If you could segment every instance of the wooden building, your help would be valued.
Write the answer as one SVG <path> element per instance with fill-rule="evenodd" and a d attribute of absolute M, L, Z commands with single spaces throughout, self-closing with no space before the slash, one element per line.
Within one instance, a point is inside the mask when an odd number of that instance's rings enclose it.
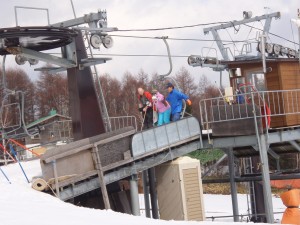
<path fill-rule="evenodd" d="M 56 142 L 63 141 L 68 141 L 73 138 L 72 137 L 72 126 L 70 117 L 65 116 L 57 113 L 56 110 L 51 110 L 48 116 L 44 117 L 41 118 L 27 125 L 27 129 L 31 129 L 34 128 L 38 130 L 38 134 L 32 137 L 26 137 L 25 140 L 26 145 L 39 144 L 44 145 L 42 144 L 52 143 L 56 144 Z"/>
<path fill-rule="evenodd" d="M 274 128 L 292 126 L 300 125 L 300 68 L 299 59 L 295 58 L 266 58 L 266 65 L 267 71 L 264 75 L 261 59 L 249 60 L 244 60 L 224 62 L 222 63 L 227 65 L 230 72 L 230 83 L 234 90 L 238 90 L 242 84 L 249 89 L 243 92 L 249 92 L 251 87 L 252 86 L 260 92 L 260 96 L 270 109 L 270 113 L 271 123 L 270 128 Z"/>

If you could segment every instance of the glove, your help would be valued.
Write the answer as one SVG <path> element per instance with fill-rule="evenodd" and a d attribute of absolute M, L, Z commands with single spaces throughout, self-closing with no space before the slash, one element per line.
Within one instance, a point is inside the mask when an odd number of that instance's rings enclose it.
<path fill-rule="evenodd" d="M 151 102 L 147 101 L 146 104 L 147 107 L 151 107 L 151 105 L 152 107 Z"/>
<path fill-rule="evenodd" d="M 190 105 L 188 106 L 192 105 L 192 103 L 190 99 L 187 99 L 186 101 L 187 105 Z"/>

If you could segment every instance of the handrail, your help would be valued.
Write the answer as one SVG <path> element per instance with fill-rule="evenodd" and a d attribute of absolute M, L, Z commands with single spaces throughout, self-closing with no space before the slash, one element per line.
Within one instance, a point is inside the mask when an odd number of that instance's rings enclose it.
<path fill-rule="evenodd" d="M 249 92 L 233 95 L 228 98 L 234 100 L 230 102 L 224 101 L 223 97 L 217 97 L 200 100 L 200 109 L 201 121 L 202 125 L 209 127 L 208 124 L 227 121 L 240 120 L 244 119 L 255 118 L 251 110 L 254 104 L 262 110 L 255 116 L 258 118 L 262 118 L 269 119 L 272 117 L 300 114 L 300 89 L 295 89 L 291 90 L 262 91 Z M 238 112 L 233 113 L 235 108 Z M 250 100 L 254 97 L 254 101 Z M 244 111 L 244 114 L 240 113 Z"/>
<path fill-rule="evenodd" d="M 112 117 L 104 118 L 104 120 L 105 124 L 109 124 L 110 126 L 110 131 L 118 130 L 129 126 L 133 126 L 137 132 L 138 125 L 137 127 L 137 120 L 135 116 L 120 116 L 118 117 Z"/>

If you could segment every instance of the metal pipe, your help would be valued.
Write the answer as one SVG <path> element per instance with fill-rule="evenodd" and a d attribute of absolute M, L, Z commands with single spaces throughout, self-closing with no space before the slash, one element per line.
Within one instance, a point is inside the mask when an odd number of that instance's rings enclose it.
<path fill-rule="evenodd" d="M 298 174 L 279 175 L 270 175 L 270 180 L 283 180 L 296 179 L 300 179 L 300 173 L 296 173 Z M 255 176 L 241 177 L 237 177 L 233 180 L 235 180 L 235 182 L 247 182 L 258 181 L 262 181 L 262 175 L 259 175 Z M 218 178 L 216 179 L 208 179 L 202 180 L 203 185 L 204 184 L 215 183 L 229 183 L 231 179 L 227 178 Z"/>
<path fill-rule="evenodd" d="M 72 8 L 72 9 L 74 16 L 75 20 L 77 18 L 75 10 L 74 5 L 72 0 L 70 0 Z"/>
<path fill-rule="evenodd" d="M 138 178 L 136 174 L 134 174 L 131 176 L 130 183 L 130 192 L 131 202 L 132 210 L 132 214 L 136 216 L 140 216 L 140 206 L 139 201 L 138 184 Z"/>
<path fill-rule="evenodd" d="M 149 193 L 148 178 L 147 170 L 145 170 L 142 172 L 143 184 L 144 199 L 145 209 L 145 213 L 147 218 L 151 218 L 150 207 Z"/>
<path fill-rule="evenodd" d="M 0 170 L 3 175 L 10 184 L 11 184 L 11 183 L 8 177 L 2 169 L 0 166 Z"/>
<path fill-rule="evenodd" d="M 230 184 L 231 194 L 232 206 L 233 212 L 234 222 L 239 222 L 239 216 L 238 204 L 237 193 L 237 189 L 235 181 L 235 165 L 234 160 L 233 149 L 231 148 L 227 150 L 228 158 L 228 162 L 230 178 Z"/>
<path fill-rule="evenodd" d="M 223 162 L 223 160 L 227 158 L 227 155 L 225 154 L 213 165 L 202 175 L 202 179 L 205 177 L 213 170 L 222 162 Z M 203 146 L 202 147 L 203 149 Z"/>
<path fill-rule="evenodd" d="M 266 36 L 264 31 L 263 34 L 261 36 L 261 49 L 262 59 L 263 69 L 263 73 L 266 73 L 266 63 L 265 48 L 265 40 Z"/>
<path fill-rule="evenodd" d="M 29 9 L 38 10 L 42 10 L 46 11 L 47 15 L 48 26 L 49 24 L 50 26 L 50 23 L 49 10 L 46 8 L 28 7 L 20 6 L 15 6 L 14 9 L 15 14 L 16 26 L 19 26 L 18 22 L 17 13 L 17 9 Z"/>
<path fill-rule="evenodd" d="M 170 68 L 169 66 L 169 71 L 165 74 L 161 75 L 157 75 L 161 77 L 162 77 L 162 78 L 171 74 L 173 68 L 172 63 L 171 55 L 169 46 L 166 40 L 168 37 L 164 36 L 162 37 L 160 37 L 164 42 L 166 46 L 168 55 L 169 62 Z"/>
<path fill-rule="evenodd" d="M 148 170 L 149 182 L 151 198 L 152 214 L 152 218 L 155 219 L 159 219 L 158 207 L 157 198 L 156 188 L 155 181 L 155 169 L 154 167 L 149 169 Z"/>
<path fill-rule="evenodd" d="M 55 181 L 56 195 L 60 200 L 60 194 L 58 180 L 58 176 L 56 164 L 56 160 L 53 160 L 52 163 L 54 175 Z"/>
<path fill-rule="evenodd" d="M 298 143 L 294 140 L 288 142 L 296 149 L 296 150 L 300 152 L 300 147 Z"/>
<path fill-rule="evenodd" d="M 269 167 L 267 149 L 267 142 L 265 136 L 266 135 L 260 135 L 261 148 L 260 151 L 260 158 L 262 166 L 262 178 L 263 188 L 264 198 L 265 208 L 266 218 L 268 223 L 274 223 L 273 208 L 272 199 L 272 195 L 270 181 Z"/>

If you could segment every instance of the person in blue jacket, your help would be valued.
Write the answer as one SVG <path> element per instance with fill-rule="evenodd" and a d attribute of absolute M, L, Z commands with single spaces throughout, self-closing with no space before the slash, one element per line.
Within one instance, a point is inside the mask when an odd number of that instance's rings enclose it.
<path fill-rule="evenodd" d="M 172 83 L 167 83 L 167 89 L 169 94 L 168 95 L 166 99 L 169 103 L 171 106 L 171 112 L 172 120 L 173 122 L 179 120 L 182 109 L 182 100 L 185 100 L 188 105 L 191 105 L 191 101 L 188 96 L 179 91 L 175 89 Z"/>

